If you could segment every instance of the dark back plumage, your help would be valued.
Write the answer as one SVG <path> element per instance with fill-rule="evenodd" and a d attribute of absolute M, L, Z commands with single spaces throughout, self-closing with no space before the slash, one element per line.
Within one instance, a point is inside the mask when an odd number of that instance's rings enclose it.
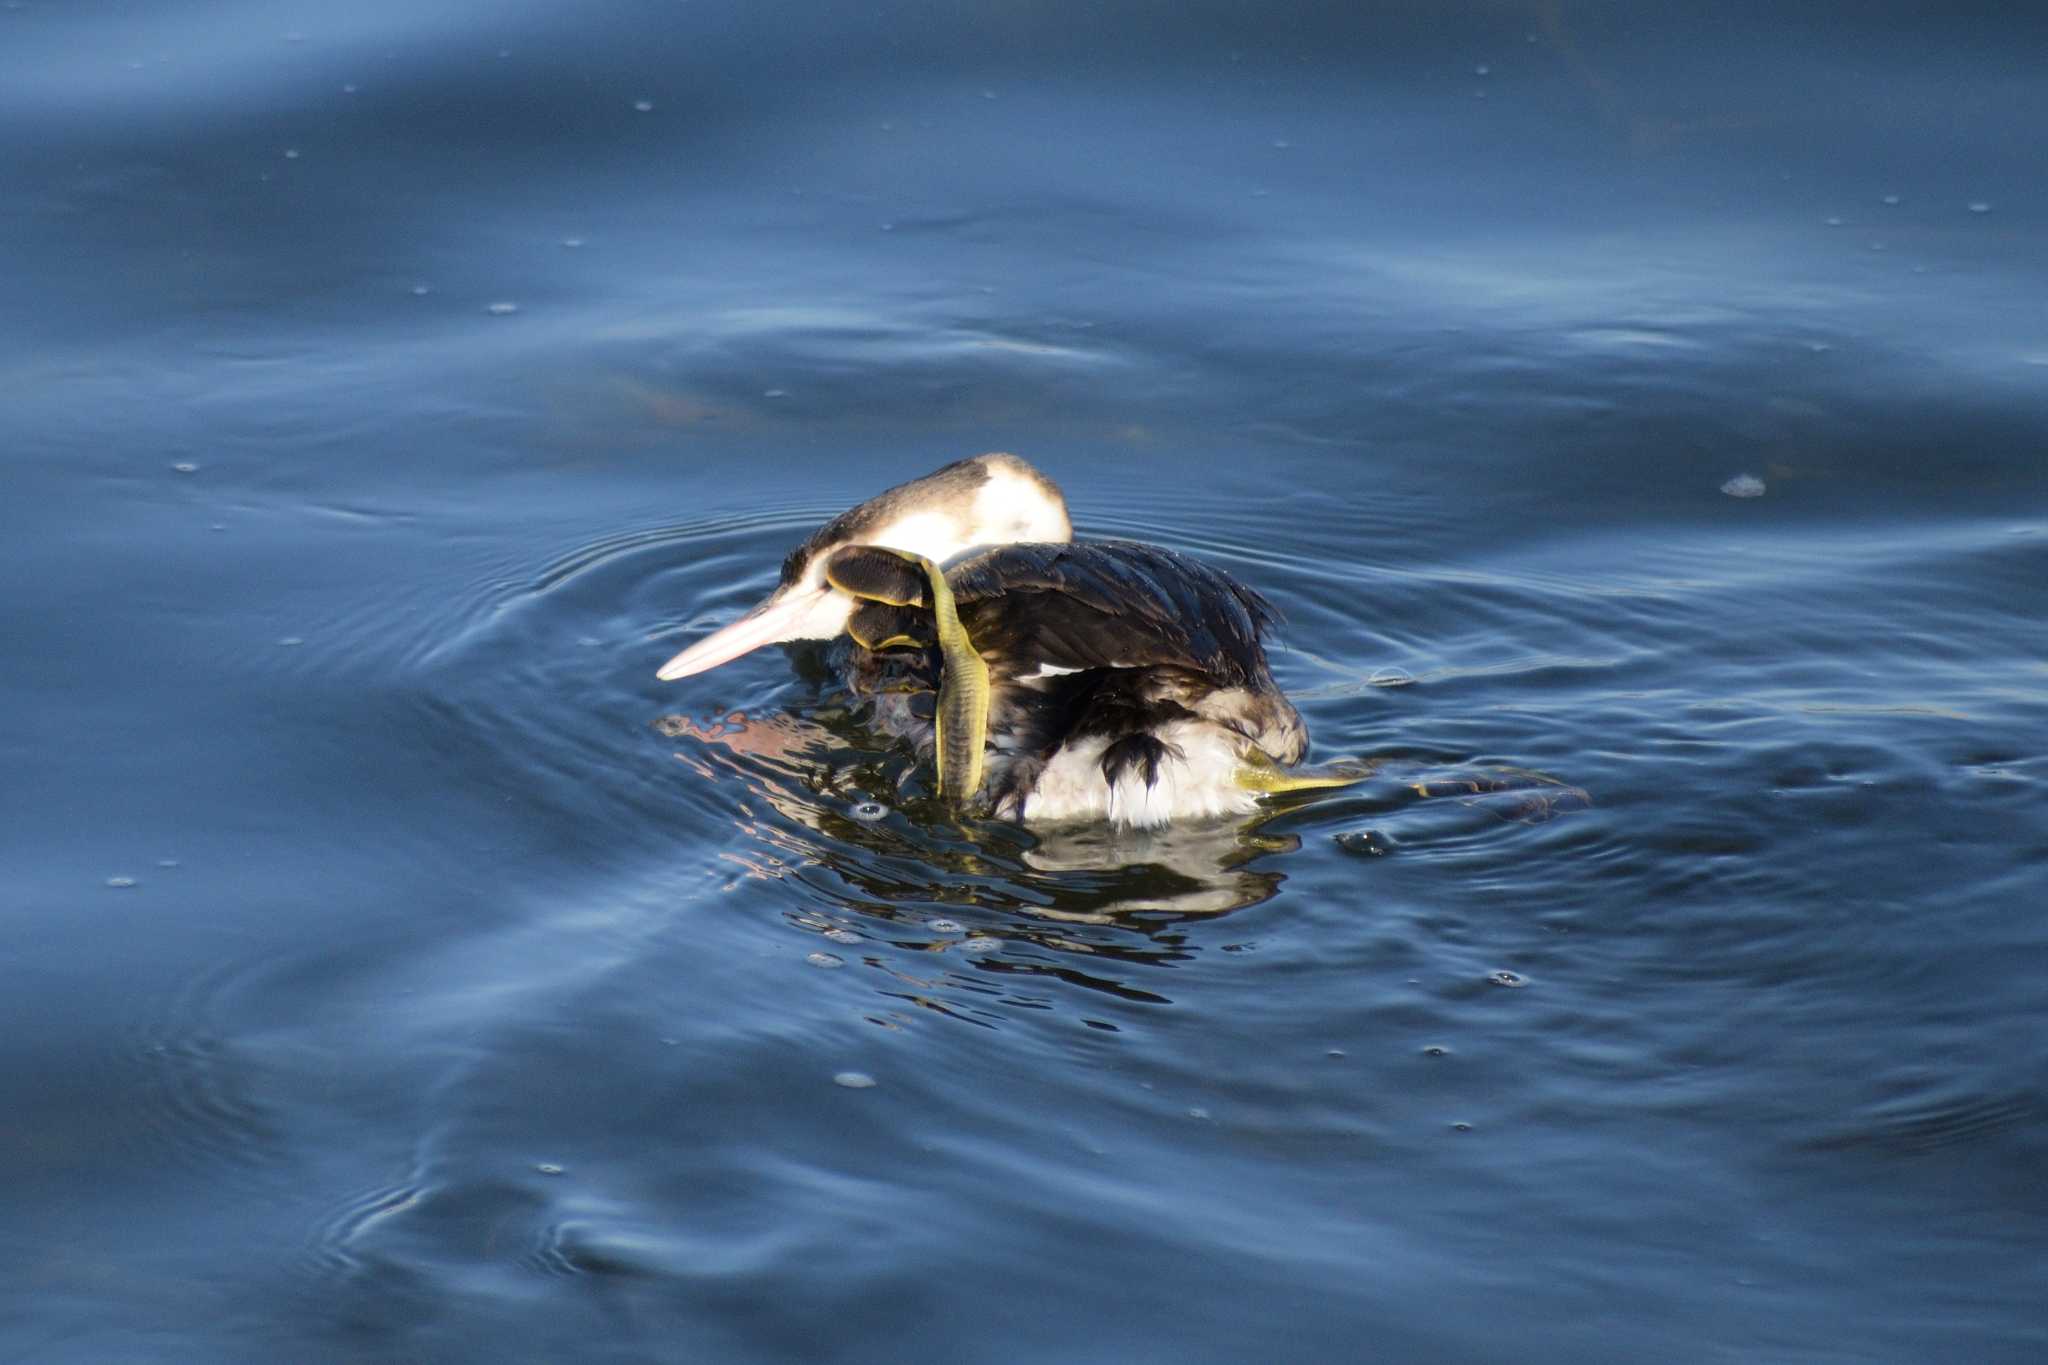
<path fill-rule="evenodd" d="M 1278 622 L 1278 612 L 1261 595 L 1196 559 L 1156 545 L 1125 541 L 1095 541 L 1079 543 L 1007 545 L 976 554 L 947 568 L 946 576 L 977 649 L 1001 661 L 1069 669 L 1170 667 L 1200 673 L 1218 687 L 1251 686 L 1267 677 L 1261 634 Z"/>
<path fill-rule="evenodd" d="M 977 650 L 1015 671 L 1169 667 L 1197 673 L 1219 688 L 1254 685 L 1267 678 L 1262 635 L 1278 623 L 1279 613 L 1263 596 L 1198 560 L 1159 546 L 1126 540 L 1077 543 L 1020 543 L 980 551 L 946 568 L 945 577 Z M 850 633 L 865 644 L 900 634 L 930 638 L 921 571 L 889 551 L 858 545 L 837 552 L 828 571 L 834 582 L 868 598 L 855 612 Z"/>

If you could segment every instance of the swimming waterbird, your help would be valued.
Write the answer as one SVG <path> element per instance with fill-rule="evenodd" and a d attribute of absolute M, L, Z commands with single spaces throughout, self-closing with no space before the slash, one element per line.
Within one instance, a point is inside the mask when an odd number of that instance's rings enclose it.
<path fill-rule="evenodd" d="M 786 557 L 776 590 L 742 617 L 672 657 L 658 672 L 664 681 L 689 677 L 770 643 L 838 639 L 840 672 L 878 730 L 909 742 L 936 765 L 939 795 L 1002 818 L 1032 823 L 1090 819 L 1143 828 L 1187 818 L 1247 813 L 1260 793 L 1343 785 L 1358 779 L 1287 771 L 1307 750 L 1306 726 L 1272 678 L 1262 643 L 1278 614 L 1263 596 L 1197 559 L 1159 546 L 1124 540 L 1074 541 L 1065 498 L 1049 479 L 1015 455 L 987 453 L 890 489 L 827 522 Z"/>

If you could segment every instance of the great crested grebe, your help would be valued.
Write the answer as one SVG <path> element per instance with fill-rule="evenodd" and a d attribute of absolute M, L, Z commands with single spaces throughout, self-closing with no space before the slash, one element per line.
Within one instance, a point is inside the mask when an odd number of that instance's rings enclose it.
<path fill-rule="evenodd" d="M 1092 819 L 1145 828 L 1184 818 L 1248 813 L 1259 793 L 1353 781 L 1285 772 L 1307 749 L 1306 727 L 1271 676 L 1261 641 L 1277 614 L 1263 597 L 1220 572 L 1173 550 L 1126 540 L 1074 542 L 1064 497 L 1052 482 L 1015 455 L 990 454 L 960 461 L 863 502 L 820 528 L 785 559 L 777 589 L 744 616 L 672 657 L 657 674 L 670 681 L 708 670 L 768 643 L 845 638 L 841 672 L 879 730 L 909 741 L 937 765 L 940 794 L 1024 823 Z"/>

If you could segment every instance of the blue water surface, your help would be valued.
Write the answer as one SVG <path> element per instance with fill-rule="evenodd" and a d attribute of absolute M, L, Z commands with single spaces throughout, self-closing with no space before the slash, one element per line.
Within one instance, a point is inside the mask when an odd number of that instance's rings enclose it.
<path fill-rule="evenodd" d="M 1391 3 L 362 4 L 10 0 L 0 7 L 0 859 L 0 1359 L 26 1361 L 2041 1361 L 2048 1345 L 2048 207 L 2040 176 L 2048 22 L 2027 6 Z M 1372 762 L 1367 783 L 1156 836 L 949 822 L 900 795 L 908 764 L 840 712 L 810 655 L 770 650 L 675 685 L 654 668 L 769 589 L 782 554 L 822 519 L 885 486 L 992 448 L 1019 452 L 1064 485 L 1082 533 L 1156 539 L 1229 569 L 1285 611 L 1272 659 L 1327 760 Z"/>

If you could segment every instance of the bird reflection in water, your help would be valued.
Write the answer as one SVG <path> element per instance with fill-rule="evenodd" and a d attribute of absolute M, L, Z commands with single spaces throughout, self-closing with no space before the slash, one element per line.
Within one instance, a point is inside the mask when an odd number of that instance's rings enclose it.
<path fill-rule="evenodd" d="M 1196 821 L 1143 830 L 1086 822 L 1027 830 L 999 820 L 963 821 L 919 783 L 914 761 L 860 730 L 851 714 L 826 703 L 810 716 L 787 712 L 749 718 L 739 711 L 704 721 L 671 714 L 654 723 L 664 737 L 688 742 L 674 755 L 702 779 L 740 782 L 751 800 L 741 803 L 742 825 L 759 838 L 764 831 L 753 813 L 763 805 L 783 818 L 774 842 L 778 868 L 788 868 L 796 828 L 815 836 L 802 851 L 807 860 L 832 871 L 871 907 L 921 902 L 1023 913 L 1047 923 L 1112 924 L 1132 912 L 1209 916 L 1270 900 L 1284 878 L 1279 871 L 1246 866 L 1256 858 L 1299 848 L 1298 836 L 1260 833 L 1258 825 L 1278 808 L 1247 819 Z"/>
<path fill-rule="evenodd" d="M 742 803 L 745 828 L 763 834 L 751 812 L 764 805 L 783 817 L 783 826 L 823 837 L 802 849 L 802 856 L 833 868 L 862 894 L 881 904 L 928 901 L 1023 912 L 1043 921 L 1110 925 L 1130 914 L 1213 915 L 1258 904 L 1276 895 L 1285 875 L 1255 861 L 1300 848 L 1300 835 L 1267 827 L 1298 813 L 1321 822 L 1383 821 L 1414 842 L 1498 824 L 1536 824 L 1592 805 L 1588 793 L 1545 774 L 1517 767 L 1356 761 L 1341 765 L 1354 779 L 1341 793 L 1305 793 L 1275 799 L 1250 816 L 1135 829 L 1091 821 L 1027 828 L 991 819 L 966 822 L 920 786 L 915 761 L 861 730 L 852 712 L 823 703 L 811 716 L 786 711 L 750 718 L 740 711 L 704 721 L 667 714 L 655 726 L 668 739 L 689 741 L 674 756 L 704 780 L 738 780 L 755 800 Z M 1396 841 L 1376 829 L 1365 839 L 1348 830 L 1335 836 L 1347 851 L 1388 852 Z M 795 850 L 786 831 L 775 839 L 781 867 Z"/>
<path fill-rule="evenodd" d="M 694 777 L 723 786 L 747 849 L 730 855 L 750 877 L 800 885 L 802 905 L 784 913 L 792 927 L 819 938 L 813 961 L 834 966 L 854 963 L 880 974 L 879 994 L 893 1005 L 866 1017 L 888 1029 L 924 1013 L 987 1027 L 1001 1027 L 1017 1012 L 1074 1007 L 1077 997 L 1148 1006 L 1172 1004 L 1170 980 L 1158 974 L 1195 958 L 1206 940 L 1192 926 L 1274 899 L 1287 878 L 1280 864 L 1303 843 L 1291 825 L 1342 826 L 1333 839 L 1345 854 L 1385 854 L 1397 845 L 1382 830 L 1390 827 L 1407 843 L 1458 839 L 1503 822 L 1533 823 L 1587 804 L 1583 791 L 1519 770 L 1387 763 L 1344 791 L 1278 798 L 1251 815 L 1137 830 L 1094 822 L 1031 828 L 993 819 L 966 819 L 920 785 L 917 761 L 861 728 L 852 712 L 822 695 L 812 708 L 747 716 L 736 712 L 701 721 L 669 714 L 655 724 Z M 1098 1030 L 1118 1027 L 1102 1009 L 1081 1007 L 1083 1022 Z"/>

